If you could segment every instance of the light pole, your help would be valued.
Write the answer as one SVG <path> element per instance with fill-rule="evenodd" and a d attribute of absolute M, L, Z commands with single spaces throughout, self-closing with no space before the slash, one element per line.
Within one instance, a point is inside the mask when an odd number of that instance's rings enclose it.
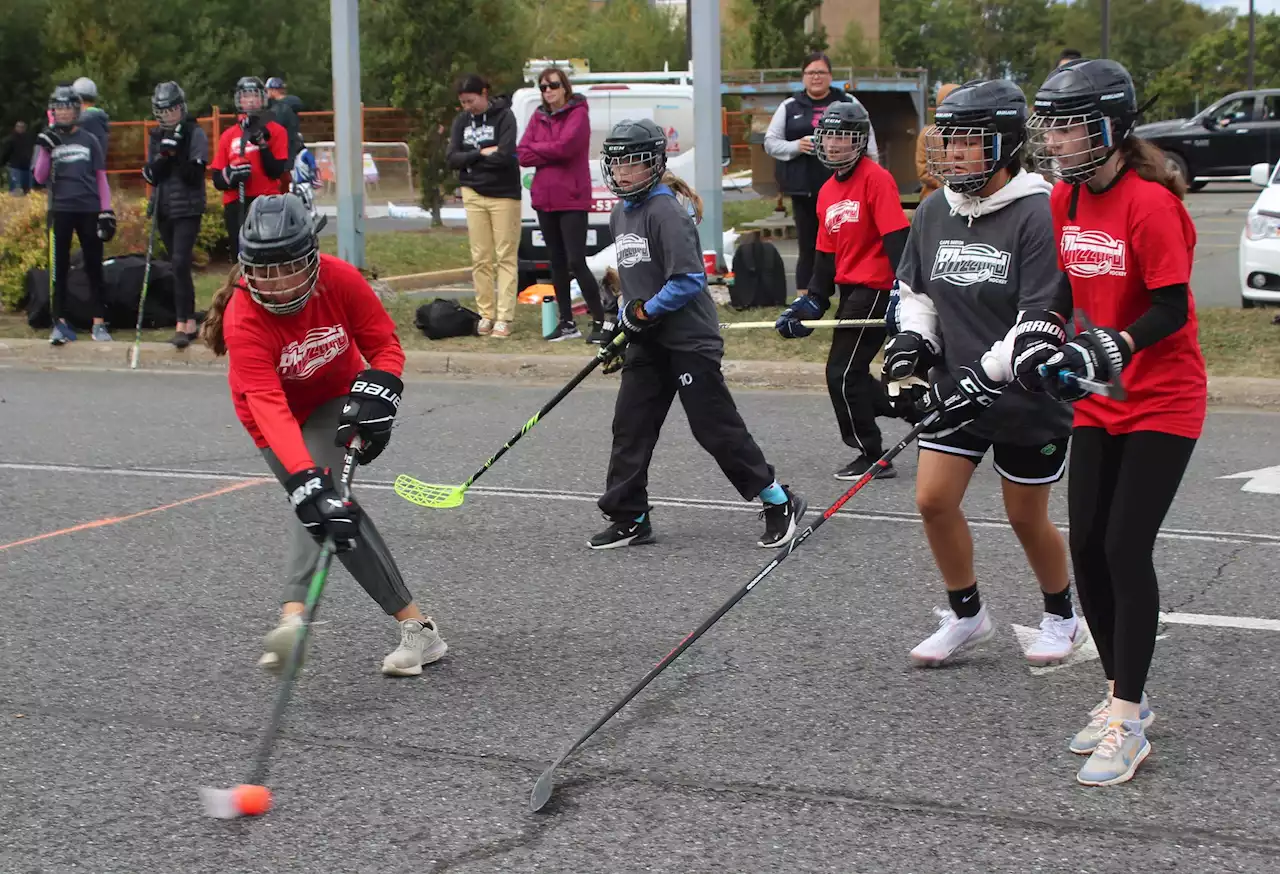
<path fill-rule="evenodd" d="M 692 4 L 690 29 L 693 61 L 695 168 L 696 188 L 704 203 L 704 217 L 698 228 L 703 251 L 714 250 L 717 254 L 717 265 L 724 264 L 723 241 L 721 144 L 721 80 L 719 3 L 714 0 L 700 0 Z"/>
<path fill-rule="evenodd" d="M 1250 90 L 1254 89 L 1255 85 L 1255 0 L 1249 0 L 1248 45 L 1247 80 L 1246 88 Z"/>
<path fill-rule="evenodd" d="M 1101 0 L 1101 57 L 1106 58 L 1109 56 L 1110 33 L 1110 0 Z"/>
<path fill-rule="evenodd" d="M 337 237 L 339 257 L 358 267 L 364 267 L 364 219 L 361 123 L 359 28 L 357 0 L 330 0 L 331 17 L 332 73 L 335 119 L 335 150 L 334 158 L 337 180 Z"/>

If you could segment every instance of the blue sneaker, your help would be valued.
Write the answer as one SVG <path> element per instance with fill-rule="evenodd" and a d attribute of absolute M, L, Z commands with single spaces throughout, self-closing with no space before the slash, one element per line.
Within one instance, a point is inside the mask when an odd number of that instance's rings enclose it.
<path fill-rule="evenodd" d="M 92 329 L 92 340 L 100 342 L 109 342 L 113 339 L 108 330 L 105 323 L 94 323 Z"/>
<path fill-rule="evenodd" d="M 1069 745 L 1070 752 L 1080 755 L 1091 755 L 1105 733 L 1110 722 L 1110 696 L 1107 696 L 1090 711 L 1090 722 L 1074 736 Z M 1154 714 L 1144 691 L 1140 704 L 1140 716 L 1143 732 L 1154 722 Z"/>
<path fill-rule="evenodd" d="M 55 346 L 60 346 L 70 342 L 74 342 L 77 338 L 76 331 L 64 320 L 60 320 L 54 323 L 53 329 L 49 338 L 49 342 Z"/>
<path fill-rule="evenodd" d="M 1089 759 L 1077 774 L 1077 782 L 1087 786 L 1108 786 L 1126 782 L 1132 778 L 1139 766 L 1151 752 L 1151 746 L 1144 733 L 1141 721 L 1112 720 Z"/>

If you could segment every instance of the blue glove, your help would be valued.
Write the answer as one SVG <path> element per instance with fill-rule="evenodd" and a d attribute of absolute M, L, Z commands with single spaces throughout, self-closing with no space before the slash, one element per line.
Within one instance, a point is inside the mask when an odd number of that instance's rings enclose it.
<path fill-rule="evenodd" d="M 785 339 L 793 339 L 806 337 L 813 333 L 813 329 L 802 325 L 800 320 L 812 320 L 821 318 L 826 308 L 821 306 L 811 295 L 801 295 L 779 316 L 775 324 L 775 329 Z"/>

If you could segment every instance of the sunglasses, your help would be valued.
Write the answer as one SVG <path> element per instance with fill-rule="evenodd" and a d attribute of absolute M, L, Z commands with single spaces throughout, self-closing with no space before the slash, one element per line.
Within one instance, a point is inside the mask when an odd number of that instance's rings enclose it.
<path fill-rule="evenodd" d="M 541 92 L 545 92 L 548 90 L 560 90 L 562 87 L 562 83 L 558 81 L 541 82 L 538 87 Z"/>

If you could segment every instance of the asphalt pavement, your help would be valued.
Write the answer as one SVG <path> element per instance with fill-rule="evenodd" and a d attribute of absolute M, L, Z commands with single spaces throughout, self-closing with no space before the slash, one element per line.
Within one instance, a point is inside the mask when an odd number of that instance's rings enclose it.
<path fill-rule="evenodd" d="M 269 779 L 277 807 L 264 818 L 230 823 L 203 818 L 195 787 L 242 782 L 275 686 L 253 664 L 276 611 L 289 506 L 233 415 L 222 375 L 0 369 L 0 872 L 590 872 L 701 871 L 872 872 L 1280 871 L 1280 752 L 1276 749 L 1280 608 L 1275 596 L 1280 494 L 1242 490 L 1258 480 L 1221 478 L 1274 465 L 1277 413 L 1214 411 L 1157 548 L 1164 611 L 1231 618 L 1223 628 L 1167 621 L 1150 681 L 1153 754 L 1130 785 L 1088 790 L 1073 782 L 1081 762 L 1065 746 L 1104 688 L 1096 659 L 1033 674 L 1022 657 L 1013 625 L 1036 626 L 1041 599 L 1000 507 L 998 478 L 987 463 L 978 470 L 965 507 L 974 526 L 980 585 L 1001 633 L 960 666 L 928 671 L 910 668 L 906 652 L 934 628 L 930 607 L 946 601 L 913 507 L 914 453 L 904 453 L 898 479 L 870 484 L 561 768 L 558 794 L 547 814 L 529 814 L 526 798 L 539 772 L 695 626 L 776 554 L 754 547 L 761 523 L 690 437 L 682 412 L 673 409 L 652 466 L 656 546 L 593 554 L 583 541 L 604 525 L 594 505 L 607 464 L 614 381 L 594 375 L 490 471 L 454 511 L 423 511 L 397 498 L 388 485 L 401 472 L 433 482 L 461 482 L 555 391 L 546 385 L 411 381 L 391 448 L 357 476 L 356 490 L 451 649 L 419 679 L 387 680 L 376 670 L 396 631 L 343 570 L 335 571 Z M 737 391 L 744 418 L 780 475 L 821 510 L 843 491 L 829 473 L 846 461 L 824 393 Z M 1057 486 L 1050 512 L 1065 527 L 1065 486 Z"/>

